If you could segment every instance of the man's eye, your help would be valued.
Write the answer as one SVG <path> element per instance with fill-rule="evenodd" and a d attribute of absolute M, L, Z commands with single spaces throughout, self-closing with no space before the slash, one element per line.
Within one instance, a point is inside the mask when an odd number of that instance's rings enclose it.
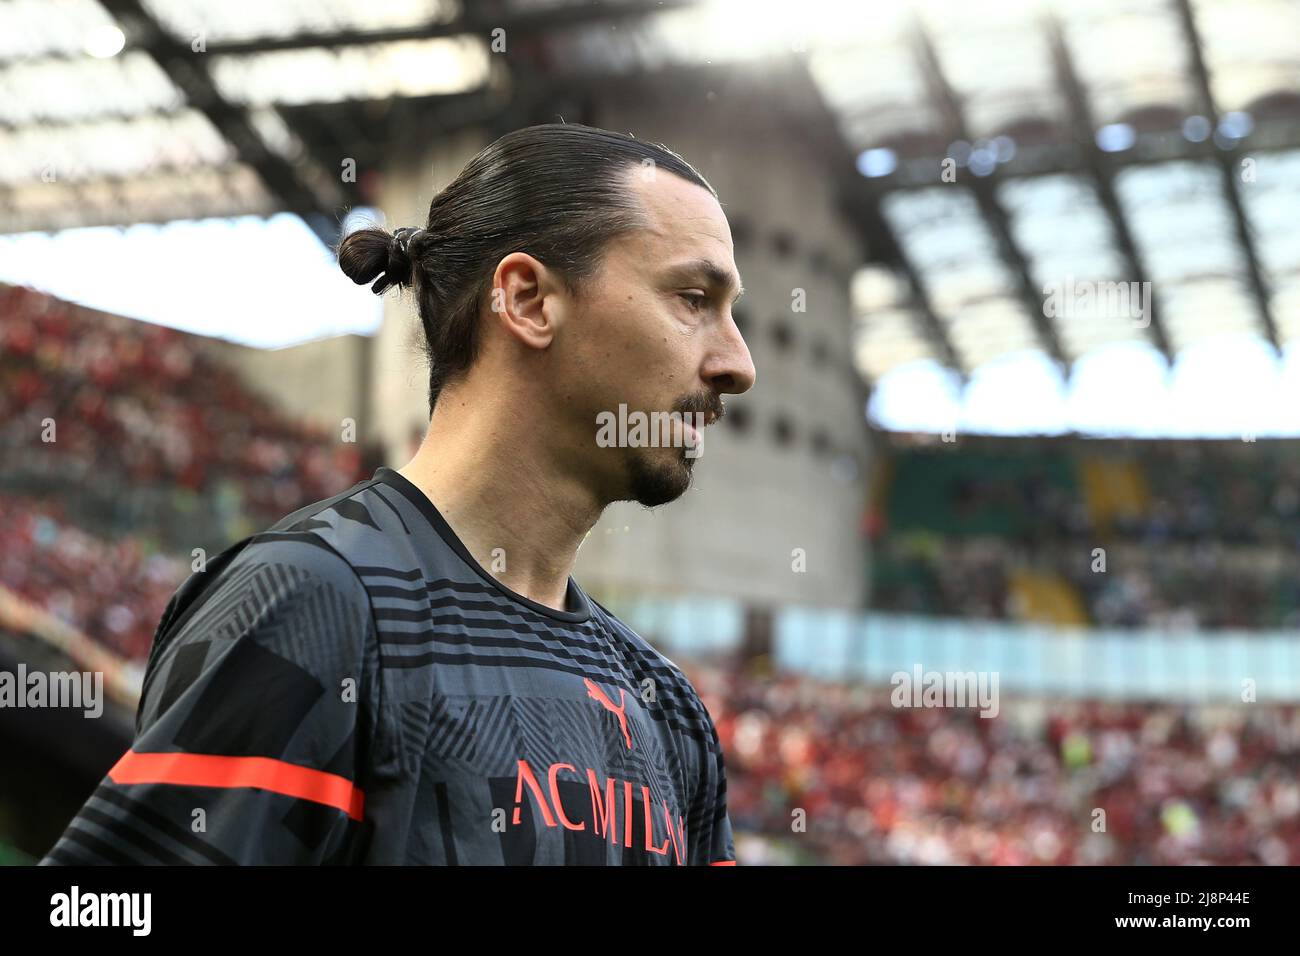
<path fill-rule="evenodd" d="M 703 294 L 695 293 L 681 293 L 682 298 L 692 303 L 692 311 L 699 311 L 707 305 L 708 301 L 708 296 Z"/>

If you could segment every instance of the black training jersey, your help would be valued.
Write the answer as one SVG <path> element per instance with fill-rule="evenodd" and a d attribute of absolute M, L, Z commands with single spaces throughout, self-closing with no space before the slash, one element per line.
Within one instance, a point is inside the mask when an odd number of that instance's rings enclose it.
<path fill-rule="evenodd" d="M 566 611 L 546 607 L 508 589 L 478 565 L 428 498 L 399 472 L 381 467 L 374 477 L 333 498 L 306 507 L 215 557 L 173 594 L 153 640 L 132 745 L 104 778 L 42 864 L 229 863 L 720 865 L 735 863 L 722 750 L 711 718 L 682 671 L 568 579 Z"/>

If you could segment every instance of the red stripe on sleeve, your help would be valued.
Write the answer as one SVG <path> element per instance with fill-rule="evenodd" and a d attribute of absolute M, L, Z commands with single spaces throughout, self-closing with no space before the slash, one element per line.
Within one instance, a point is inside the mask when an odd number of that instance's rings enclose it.
<path fill-rule="evenodd" d="M 129 749 L 109 772 L 110 779 L 119 784 L 146 784 L 150 783 L 221 788 L 256 788 L 337 808 L 355 820 L 363 819 L 364 793 L 342 776 L 263 757 L 239 757 L 181 753 L 138 753 Z"/>

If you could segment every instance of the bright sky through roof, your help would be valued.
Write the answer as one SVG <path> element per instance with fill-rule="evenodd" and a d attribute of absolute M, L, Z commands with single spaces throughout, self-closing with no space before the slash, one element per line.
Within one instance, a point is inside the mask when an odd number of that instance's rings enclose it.
<path fill-rule="evenodd" d="M 256 216 L 150 225 L 73 229 L 53 234 L 40 233 L 0 236 L 0 281 L 28 286 L 89 307 L 205 335 L 263 347 L 278 347 L 344 333 L 372 333 L 380 326 L 381 304 L 366 286 L 355 286 L 339 269 L 333 255 L 298 216 L 281 214 L 265 219 Z"/>
<path fill-rule="evenodd" d="M 1222 335 L 1182 350 L 1171 371 L 1156 351 L 1145 344 L 1129 343 L 1100 348 L 1076 361 L 1067 381 L 1040 352 L 1023 352 L 1006 356 L 976 370 L 963 390 L 952 375 L 930 360 L 910 362 L 884 375 L 876 385 L 867 409 L 870 421 L 887 430 L 1018 435 L 1077 433 L 1119 437 L 1231 438 L 1300 437 L 1300 348 L 1286 348 L 1281 361 L 1273 357 L 1265 343 L 1255 337 Z"/>

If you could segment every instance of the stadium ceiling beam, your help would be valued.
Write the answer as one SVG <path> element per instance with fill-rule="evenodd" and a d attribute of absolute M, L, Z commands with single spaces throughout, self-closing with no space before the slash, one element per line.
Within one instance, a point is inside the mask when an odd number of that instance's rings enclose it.
<path fill-rule="evenodd" d="M 127 33 L 132 45 L 147 52 L 175 85 L 183 91 L 191 107 L 202 113 L 231 145 L 240 159 L 257 173 L 266 187 L 289 211 L 299 214 L 327 246 L 336 241 L 339 225 L 338 209 L 343 199 L 342 191 L 327 176 L 311 185 L 294 164 L 269 148 L 252 124 L 245 109 L 231 104 L 222 97 L 203 62 L 192 51 L 188 44 L 175 40 L 138 0 L 101 0 L 102 4 Z M 333 187 L 324 196 L 318 188 L 326 183 Z"/>
<path fill-rule="evenodd" d="M 988 177 L 967 177 L 963 180 L 973 195 L 994 237 L 1002 260 L 1015 277 L 1020 297 L 1043 350 L 1058 366 L 1063 375 L 1068 375 L 1070 363 L 1066 356 L 1056 329 L 1046 315 L 1044 295 L 1033 280 L 1026 257 L 1017 244 L 1011 230 L 1009 217 L 997 198 L 993 185 L 995 173 Z M 917 18 L 912 25 L 913 51 L 945 127 L 944 132 L 950 141 L 971 141 L 960 99 L 946 78 L 933 43 Z"/>
<path fill-rule="evenodd" d="M 1251 228 L 1242 203 L 1235 170 L 1238 149 L 1220 150 L 1210 137 L 1206 142 L 1220 171 L 1224 197 L 1233 217 L 1237 239 L 1245 259 L 1248 279 L 1256 302 L 1260 323 L 1266 337 L 1277 353 L 1281 354 L 1281 344 L 1277 326 L 1272 312 L 1270 292 L 1262 274 Z M 1200 110 L 1209 121 L 1212 129 L 1218 130 L 1220 118 L 1203 52 L 1203 47 L 1190 0 L 1173 0 L 1188 45 L 1189 62 Z"/>
<path fill-rule="evenodd" d="M 341 229 L 342 208 L 360 199 L 358 190 L 320 175 L 308 181 L 294 164 L 269 149 L 250 123 L 246 111 L 229 103 L 221 96 L 204 65 L 197 62 L 188 45 L 172 37 L 138 0 L 102 0 L 103 5 L 126 30 L 131 45 L 150 54 L 196 109 L 203 113 L 233 146 L 241 160 L 256 171 L 270 192 L 290 211 L 300 214 L 327 246 L 333 247 Z M 512 12 L 499 2 L 478 1 L 461 16 L 449 21 L 376 32 L 345 31 L 331 34 L 301 34 L 228 43 L 207 42 L 205 55 L 252 53 L 376 43 L 444 36 L 479 35 L 501 27 L 510 42 L 529 41 L 554 31 L 603 23 L 617 29 L 618 22 L 699 4 L 699 0 L 648 0 L 611 7 L 576 4 L 539 11 Z M 300 132 L 285 109 L 278 110 L 288 128 L 315 149 L 332 146 L 336 137 L 323 138 L 319 128 Z M 308 114 L 298 112 L 299 121 Z"/>
<path fill-rule="evenodd" d="M 385 31 L 301 35 L 236 43 L 209 43 L 208 52 L 227 55 L 459 36 L 487 36 L 499 28 L 512 48 L 506 88 L 491 82 L 478 91 L 396 101 L 382 132 L 366 130 L 367 143 L 349 146 L 347 155 L 363 154 L 391 141 L 411 142 L 477 125 L 489 131 L 491 140 L 522 125 L 552 120 L 537 118 L 555 87 L 548 70 L 550 54 L 544 42 L 549 35 L 566 30 L 603 25 L 615 30 L 623 21 L 636 21 L 652 15 L 698 5 L 701 0 L 640 0 L 609 7 L 580 2 L 538 11 L 513 11 L 501 0 L 477 0 L 453 20 Z M 323 128 L 330 125 L 312 121 L 318 114 L 306 109 L 293 111 L 294 128 L 313 148 L 337 155 L 341 143 L 336 131 Z M 411 122 L 418 104 L 418 123 Z"/>
<path fill-rule="evenodd" d="M 926 284 L 920 272 L 909 259 L 880 209 L 880 194 L 866 182 L 841 189 L 841 204 L 849 222 L 866 248 L 871 249 L 883 260 L 894 265 L 907 282 L 910 296 L 908 306 L 916 321 L 919 333 L 934 349 L 941 364 L 955 372 L 963 385 L 968 381 L 970 371 L 956 349 L 946 328 L 933 309 Z"/>
<path fill-rule="evenodd" d="M 279 107 L 278 111 L 289 129 L 300 139 L 315 158 L 328 168 L 335 168 L 343 156 L 355 159 L 359 169 L 379 169 L 394 155 L 402 155 L 402 148 L 396 144 L 409 143 L 454 129 L 486 123 L 505 108 L 508 94 L 490 84 L 469 91 L 416 97 L 403 97 L 385 101 L 359 100 L 313 103 Z M 358 185 L 349 199 L 350 204 L 372 202 Z"/>
<path fill-rule="evenodd" d="M 481 35 L 485 30 L 503 29 L 507 42 L 595 24 L 616 24 L 623 21 L 700 5 L 701 0 L 640 0 L 613 5 L 578 2 L 532 10 L 513 10 L 499 0 L 469 0 L 464 5 L 465 13 L 448 21 L 435 21 L 404 27 L 373 31 L 347 30 L 329 33 L 302 33 L 276 37 L 265 37 L 235 41 L 209 41 L 206 45 L 208 54 L 239 55 L 325 47 L 336 47 L 462 36 L 468 34 Z"/>
<path fill-rule="evenodd" d="M 196 209 L 194 198 L 186 196 L 180 183 L 174 191 L 163 192 L 155 200 L 139 199 L 133 202 L 126 198 L 131 187 L 139 184 L 135 174 L 104 174 L 90 179 L 67 181 L 61 179 L 42 185 L 41 189 L 58 193 L 53 203 L 45 203 L 36 213 L 19 212 L 16 198 L 22 189 L 13 187 L 0 189 L 0 232 L 48 232 L 77 228 L 122 225 L 124 209 L 130 224 L 163 224 L 177 220 L 199 217 L 230 217 L 248 214 L 253 210 L 215 203 L 211 208 Z M 224 176 L 234 167 L 199 167 L 199 172 Z M 193 173 L 169 170 L 163 176 L 177 180 Z"/>
<path fill-rule="evenodd" d="M 1079 144 L 1099 201 L 1108 216 L 1116 244 L 1125 262 L 1127 270 L 1133 281 L 1140 283 L 1148 282 L 1145 264 L 1134 240 L 1127 216 L 1115 191 L 1115 172 L 1112 159 L 1097 146 L 1095 134 L 1096 128 L 1087 94 L 1075 68 L 1059 22 L 1055 17 L 1049 17 L 1045 23 L 1059 86 L 1069 108 L 1073 132 Z M 1152 341 L 1171 367 L 1174 360 L 1173 350 L 1163 323 L 1158 294 L 1153 294 L 1150 301 L 1147 330 Z"/>

